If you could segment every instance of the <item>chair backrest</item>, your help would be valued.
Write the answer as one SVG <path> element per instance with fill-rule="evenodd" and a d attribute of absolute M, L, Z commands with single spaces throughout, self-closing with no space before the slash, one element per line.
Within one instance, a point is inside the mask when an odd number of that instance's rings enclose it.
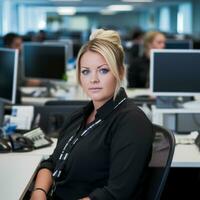
<path fill-rule="evenodd" d="M 85 100 L 50 100 L 52 101 L 48 101 L 44 104 L 47 106 L 82 106 L 86 105 L 89 101 Z"/>
<path fill-rule="evenodd" d="M 56 137 L 58 136 L 59 129 L 62 128 L 62 124 L 63 125 L 65 120 L 75 111 L 81 108 L 89 102 L 87 101 L 77 101 L 73 100 L 67 101 L 68 100 L 64 101 L 56 100 L 58 101 L 52 101 L 45 103 L 45 105 L 41 107 L 37 107 L 36 110 L 36 112 L 40 114 L 40 118 L 39 125 L 44 132 L 48 135 L 50 135 Z"/>
<path fill-rule="evenodd" d="M 175 138 L 173 133 L 163 127 L 153 124 L 155 135 L 152 151 L 152 156 L 149 164 L 148 171 L 145 181 L 144 188 L 144 199 L 147 200 L 159 200 L 163 191 L 169 172 L 173 157 L 175 146 Z"/>

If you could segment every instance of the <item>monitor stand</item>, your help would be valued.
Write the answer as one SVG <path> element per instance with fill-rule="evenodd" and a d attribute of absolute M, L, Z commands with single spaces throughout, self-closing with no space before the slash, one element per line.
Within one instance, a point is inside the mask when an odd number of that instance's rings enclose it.
<path fill-rule="evenodd" d="M 156 107 L 159 108 L 183 108 L 183 104 L 186 102 L 190 101 L 194 98 L 189 96 L 189 97 L 173 96 L 157 96 L 156 101 Z"/>
<path fill-rule="evenodd" d="M 42 94 L 38 95 L 41 97 L 52 97 L 51 92 L 52 87 L 54 89 L 56 89 L 56 87 L 54 83 L 53 84 L 50 80 L 47 80 L 43 81 L 43 82 L 42 86 L 46 87 L 46 91 L 40 93 Z"/>
<path fill-rule="evenodd" d="M 48 81 L 50 82 L 46 82 L 47 91 L 46 92 L 47 97 L 51 97 L 56 98 L 54 97 L 61 98 L 62 98 L 62 99 L 66 97 L 66 96 L 69 91 L 67 88 L 64 89 L 60 87 L 57 83 L 55 83 Z"/>

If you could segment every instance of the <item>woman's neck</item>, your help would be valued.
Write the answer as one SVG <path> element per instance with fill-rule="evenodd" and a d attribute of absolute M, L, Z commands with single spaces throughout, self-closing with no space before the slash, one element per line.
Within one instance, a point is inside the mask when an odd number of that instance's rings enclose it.
<path fill-rule="evenodd" d="M 94 110 L 96 111 L 108 101 L 110 99 L 107 99 L 103 101 L 93 101 Z"/>
<path fill-rule="evenodd" d="M 87 119 L 86 124 L 88 124 L 95 120 L 95 116 L 97 112 L 98 109 L 105 104 L 108 100 L 104 100 L 106 101 L 97 102 L 99 101 L 93 101 L 94 110 L 93 110 Z"/>
<path fill-rule="evenodd" d="M 87 119 L 86 124 L 88 124 L 95 120 L 96 110 L 94 109 L 91 113 Z"/>

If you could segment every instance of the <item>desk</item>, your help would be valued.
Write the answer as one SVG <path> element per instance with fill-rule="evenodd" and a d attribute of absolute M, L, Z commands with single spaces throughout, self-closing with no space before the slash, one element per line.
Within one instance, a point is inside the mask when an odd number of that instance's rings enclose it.
<path fill-rule="evenodd" d="M 65 100 L 89 100 L 89 99 L 80 87 L 76 86 L 70 86 L 69 91 L 70 92 L 66 92 L 65 95 L 61 96 L 52 95 L 52 97 L 22 97 L 22 103 L 26 105 L 44 105 L 45 103 L 46 102 L 52 100 L 60 100 L 58 99 Z M 133 98 L 137 96 L 144 95 L 152 95 L 151 91 L 148 89 L 125 89 L 128 96 L 128 97 Z"/>
<path fill-rule="evenodd" d="M 23 97 L 22 95 L 22 104 L 27 105 L 44 105 L 47 101 L 56 100 L 87 100 L 89 99 L 83 91 L 79 86 L 70 86 L 68 90 L 70 91 L 66 92 L 63 92 L 63 90 L 57 91 L 52 92 L 51 97 Z"/>
<path fill-rule="evenodd" d="M 28 189 L 32 181 L 38 166 L 41 161 L 42 160 L 48 157 L 53 151 L 56 145 L 57 140 L 55 139 L 51 139 L 55 142 L 49 147 L 43 148 L 29 152 L 23 153 L 10 153 L 0 154 L 0 199 L 7 200 L 14 200 L 23 199 L 23 197 Z"/>
<path fill-rule="evenodd" d="M 53 139 L 54 142 L 52 146 L 45 148 L 40 149 L 25 153 L 14 153 L 0 154 L 0 189 L 1 199 L 6 200 L 15 200 L 22 199 L 25 193 L 29 187 L 31 182 L 33 178 L 37 167 L 43 158 L 48 157 L 53 151 L 56 145 L 57 139 Z M 187 167 L 196 168 L 200 168 L 200 153 L 196 145 L 176 145 L 174 156 L 171 167 L 176 168 L 189 168 Z"/>
<path fill-rule="evenodd" d="M 200 152 L 198 148 L 195 144 L 186 145 L 182 145 L 178 144 L 175 148 L 175 151 L 172 163 L 172 167 L 191 168 L 200 168 Z"/>
<path fill-rule="evenodd" d="M 175 148 L 174 156 L 173 158 L 172 165 L 170 166 L 174 167 L 189 168 L 189 167 L 194 168 L 200 168 L 200 152 L 198 148 L 195 144 L 188 144 L 190 145 L 184 144 L 177 144 Z M 200 109 L 195 109 L 179 108 L 175 109 L 170 108 L 166 109 L 161 108 L 157 108 L 154 106 L 152 106 L 152 122 L 159 125 L 164 126 L 174 131 L 176 130 L 176 125 L 175 114 L 188 113 L 200 113 Z M 176 139 L 176 134 L 175 137 Z M 184 136 L 187 137 L 189 136 Z"/>
<path fill-rule="evenodd" d="M 185 145 L 181 144 L 177 144 L 179 145 L 176 145 L 173 160 L 171 166 L 171 167 L 175 167 L 188 168 L 188 167 L 195 168 L 200 168 L 200 152 L 198 148 L 195 144 Z M 39 150 L 37 150 L 29 153 L 32 154 L 46 154 L 46 156 L 52 153 L 56 145 L 56 143 L 55 141 L 53 146 Z M 56 139 L 53 140 L 56 141 Z"/>
<path fill-rule="evenodd" d="M 152 122 L 156 124 L 158 124 L 162 126 L 164 125 L 164 117 L 170 116 L 174 118 L 173 116 L 176 114 L 181 114 L 186 113 L 190 114 L 191 113 L 196 113 L 196 114 L 200 113 L 200 108 L 195 108 L 191 109 L 187 108 L 157 108 L 156 106 L 152 106 Z"/>
<path fill-rule="evenodd" d="M 179 144 L 175 146 L 175 151 L 171 167 L 183 167 L 181 168 L 188 167 L 196 167 L 200 168 L 200 153 L 198 147 L 194 144 L 187 145 Z M 33 152 L 22 153 L 25 155 L 42 155 L 44 159 L 45 158 L 48 157 L 53 151 L 56 145 L 57 139 L 53 139 L 54 143 L 49 147 L 36 150 L 32 151 Z M 13 153 L 16 154 L 18 153 Z"/>
<path fill-rule="evenodd" d="M 30 155 L 20 154 L 16 155 L 9 153 L 11 154 L 0 154 L 0 198 L 3 200 L 21 200 L 25 194 L 25 193 L 29 187 L 34 176 L 36 170 L 43 157 L 42 155 Z"/>

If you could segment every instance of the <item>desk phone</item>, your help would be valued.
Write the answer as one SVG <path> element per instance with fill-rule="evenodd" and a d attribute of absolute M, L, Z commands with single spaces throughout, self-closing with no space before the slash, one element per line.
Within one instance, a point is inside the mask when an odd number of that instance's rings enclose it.
<path fill-rule="evenodd" d="M 23 133 L 23 137 L 27 138 L 33 142 L 33 147 L 36 149 L 48 146 L 49 146 L 54 142 L 48 137 L 47 137 L 41 129 L 42 128 L 37 128 L 35 129 L 30 131 L 24 134 Z"/>

